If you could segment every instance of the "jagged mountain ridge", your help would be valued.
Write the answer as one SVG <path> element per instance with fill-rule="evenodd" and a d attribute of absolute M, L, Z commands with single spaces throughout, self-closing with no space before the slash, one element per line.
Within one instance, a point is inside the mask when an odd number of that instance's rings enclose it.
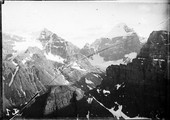
<path fill-rule="evenodd" d="M 168 118 L 168 113 L 166 105 L 168 101 L 165 99 L 169 96 L 166 92 L 167 87 L 168 73 L 168 68 L 169 66 L 168 61 L 169 51 L 167 52 L 169 45 L 169 34 L 165 31 L 154 31 L 150 36 L 146 44 L 142 47 L 141 51 L 137 57 L 132 62 L 125 65 L 113 65 L 109 66 L 106 70 L 106 74 L 100 75 L 100 79 L 103 79 L 100 84 L 92 89 L 86 90 L 89 87 L 80 86 L 83 85 L 78 83 L 84 82 L 85 84 L 87 78 L 82 78 L 83 80 L 75 84 L 77 87 L 83 89 L 84 93 L 84 97 L 77 91 L 76 93 L 72 92 L 72 98 L 70 98 L 68 94 L 68 100 L 61 100 L 64 101 L 68 101 L 60 104 L 66 104 L 67 106 L 61 109 L 57 102 L 55 103 L 54 101 L 60 101 L 60 96 L 64 96 L 66 95 L 59 94 L 57 90 L 55 95 L 55 92 L 50 92 L 50 94 L 47 98 L 49 103 L 41 113 L 47 113 L 49 110 L 46 108 L 52 108 L 51 112 L 45 115 L 43 114 L 39 115 L 39 117 L 45 117 L 45 116 L 58 118 L 56 117 L 84 117 L 88 118 L 99 117 L 115 117 L 118 119 L 123 118 L 121 119 L 130 118 L 137 119 L 148 118 L 159 119 Z M 31 113 L 26 113 L 33 109 L 27 109 L 24 115 L 31 115 Z M 67 87 L 64 87 L 63 93 L 67 89 L 69 91 Z M 162 58 L 161 56 L 162 54 L 167 55 Z M 87 83 L 92 85 L 92 81 Z M 56 87 L 56 89 L 62 89 L 63 88 Z M 76 95 L 79 98 L 83 99 L 76 99 Z M 32 117 L 37 117 L 36 114 Z M 56 94 L 59 97 L 55 97 Z"/>
<path fill-rule="evenodd" d="M 86 44 L 79 52 L 88 57 L 90 54 L 89 60 L 93 65 L 98 66 L 105 69 L 110 65 L 113 64 L 118 64 L 122 63 L 128 64 L 126 63 L 131 62 L 132 59 L 136 57 L 136 56 L 139 52 L 142 46 L 141 42 L 140 41 L 141 37 L 139 37 L 135 31 L 130 28 L 125 24 L 120 24 L 113 28 L 113 29 L 110 34 L 110 35 L 113 34 L 112 37 L 108 37 L 106 36 L 102 38 L 98 39 L 91 44 L 92 45 Z M 97 53 L 93 55 L 90 55 L 94 53 Z M 99 60 L 100 58 L 100 62 Z"/>
<path fill-rule="evenodd" d="M 45 113 L 43 111 L 42 117 L 46 113 L 48 115 L 49 113 L 54 112 L 58 110 L 58 108 L 63 107 L 69 106 L 69 104 L 68 104 L 73 97 L 74 99 L 74 92 L 77 91 L 76 93 L 78 97 L 78 99 L 82 98 L 83 92 L 88 93 L 90 89 L 91 90 L 94 89 L 98 94 L 98 91 L 102 91 L 103 97 L 108 97 L 111 92 L 109 86 L 108 88 L 108 84 L 111 85 L 116 85 L 115 88 L 120 88 L 116 86 L 124 86 L 123 79 L 119 84 L 112 84 L 112 82 L 103 82 L 99 88 L 101 87 L 102 89 L 98 89 L 95 87 L 100 84 L 100 83 L 104 77 L 101 77 L 102 76 L 97 73 L 97 76 L 100 76 L 98 77 L 97 78 L 94 72 L 98 72 L 101 71 L 97 69 L 91 65 L 90 64 L 87 58 L 85 59 L 84 60 L 84 56 L 79 54 L 77 55 L 72 55 L 75 57 L 69 58 L 68 63 L 67 62 L 66 66 L 63 66 L 63 63 L 62 63 L 55 61 L 51 60 L 47 60 L 47 56 L 43 53 L 49 54 L 50 53 L 55 56 L 57 55 L 61 57 L 62 58 L 68 59 L 66 56 L 68 55 L 69 57 L 69 52 L 68 54 L 66 49 L 65 49 L 67 45 L 66 45 L 64 40 L 61 38 L 57 37 L 57 39 L 55 35 L 52 37 L 50 34 L 49 38 L 44 37 L 43 36 L 41 40 L 45 40 L 44 42 L 45 43 L 49 44 L 43 48 L 45 48 L 44 51 L 38 50 L 36 49 L 38 48 L 30 48 L 23 54 L 16 57 L 17 60 L 14 59 L 12 60 L 7 60 L 7 65 L 5 69 L 7 70 L 9 66 L 9 69 L 11 70 L 8 74 L 7 72 L 7 76 L 9 75 L 9 80 L 8 78 L 4 80 L 7 80 L 6 86 L 13 86 L 13 82 L 9 82 L 11 81 L 11 77 L 9 74 L 14 74 L 15 74 L 15 71 L 18 71 L 19 71 L 17 65 L 18 67 L 17 59 L 19 62 L 20 60 L 21 65 L 19 65 L 22 69 L 23 67 L 23 71 L 21 71 L 21 73 L 23 72 L 24 73 L 28 71 L 33 66 L 30 65 L 35 65 L 35 67 L 33 67 L 33 71 L 37 71 L 32 73 L 28 73 L 30 74 L 34 74 L 32 75 L 35 76 L 34 82 L 33 83 L 37 84 L 35 88 L 37 87 L 37 89 L 41 89 L 45 88 L 44 89 L 45 92 L 47 88 L 44 83 L 45 83 L 49 82 L 45 80 L 49 79 L 47 80 L 51 79 L 50 80 L 52 79 L 47 77 L 44 79 L 41 78 L 45 78 L 41 76 L 43 75 L 36 75 L 36 72 L 43 73 L 44 75 L 44 69 L 48 71 L 46 75 L 45 73 L 45 76 L 49 76 L 53 74 L 54 71 L 57 67 L 57 73 L 59 73 L 59 77 L 60 75 L 62 76 L 62 80 L 67 80 L 72 83 L 74 83 L 70 85 L 72 86 L 59 85 L 59 87 L 57 83 L 55 87 L 54 85 L 54 90 L 50 91 L 50 95 L 46 98 L 48 98 L 46 102 L 45 101 Z M 154 42 L 153 39 L 160 38 L 160 41 L 162 41 L 162 37 L 160 36 L 163 36 L 163 40 L 164 38 L 168 45 L 169 42 L 166 41 L 167 38 L 165 33 L 156 34 L 158 33 L 156 31 L 152 36 L 156 37 L 154 38 L 150 39 L 150 43 L 148 42 L 146 46 L 149 46 L 149 51 L 152 53 L 151 55 L 154 59 L 155 50 L 156 52 L 157 48 L 161 48 L 157 50 L 159 51 L 158 52 L 161 56 L 161 54 L 166 55 L 165 52 L 162 53 L 161 51 L 166 51 L 166 49 L 164 49 L 164 47 L 163 43 L 159 42 L 160 43 L 160 47 L 158 43 L 156 42 L 155 44 L 150 44 Z M 106 110 L 102 113 L 104 114 L 99 115 L 99 111 L 97 109 L 97 112 L 94 112 L 95 110 L 92 111 L 95 113 L 89 115 L 92 116 L 101 116 L 107 115 L 104 113 L 107 113 L 108 116 L 112 116 L 112 114 L 108 114 L 110 113 Z M 116 73 L 114 75 L 119 76 L 119 69 L 120 71 L 121 67 L 114 67 L 112 66 L 107 72 L 112 71 L 113 71 Z M 16 86 L 10 88 L 12 88 L 12 93 L 16 93 L 17 96 L 14 97 L 18 97 L 20 93 L 22 97 L 22 91 L 21 91 L 17 89 L 16 90 L 17 86 L 18 85 L 14 85 Z M 135 62 L 136 59 L 135 58 L 132 64 L 134 65 L 131 66 L 128 64 L 130 68 L 137 67 L 134 64 L 140 64 L 138 62 L 136 63 Z M 106 99 L 102 101 L 105 102 L 104 104 L 107 107 L 112 107 L 110 106 L 111 105 L 107 106 L 108 101 Z M 109 77 L 113 77 L 112 78 L 114 77 L 110 75 L 113 74 L 113 73 L 109 74 L 108 75 L 104 81 L 109 79 Z M 116 94 L 117 97 L 119 97 L 118 95 L 122 96 L 123 98 L 124 92 L 123 95 L 120 91 L 119 94 Z M 62 56 L 58 50 L 60 50 L 64 53 L 66 53 L 66 54 Z M 148 47 L 144 48 L 142 48 L 143 51 L 147 51 L 148 53 Z M 130 93 L 128 92 L 132 90 L 129 87 L 125 89 L 128 91 L 127 93 Z M 101 108 L 101 106 L 96 103 L 96 102 L 92 104 L 94 104 L 99 107 L 100 110 Z M 83 98 L 85 105 L 87 105 L 86 98 Z M 130 81 L 134 81 L 139 78 L 135 77 Z M 25 78 L 27 78 L 27 76 L 22 75 L 17 75 L 20 76 L 22 79 L 22 76 Z M 64 93 L 67 91 L 69 91 L 69 94 L 64 94 L 62 95 L 63 91 Z M 41 81 L 39 80 L 40 82 L 36 81 L 36 78 L 43 80 Z M 59 101 L 59 102 L 55 103 L 56 99 L 59 99 Z M 134 69 L 137 70 L 136 73 L 137 74 L 139 72 L 138 69 Z M 147 66 L 152 66 L 149 61 L 148 63 L 150 64 Z M 140 59 L 144 59 L 142 58 L 144 57 L 140 58 L 138 54 L 138 58 Z M 158 45 L 158 47 L 154 48 L 155 45 Z M 90 75 L 89 76 L 88 72 L 92 72 Z M 119 106 L 116 103 L 113 105 L 117 106 Z M 89 45 L 86 45 L 87 48 L 89 48 Z M 30 85 L 30 88 L 27 88 L 31 90 L 32 89 Z M 157 61 L 157 59 L 156 57 L 154 61 Z M 59 96 L 54 96 L 57 94 L 59 94 Z M 60 113 L 56 114 L 59 116 L 60 116 Z M 83 63 L 78 62 L 80 61 L 83 61 Z M 26 81 L 32 81 L 30 80 L 23 80 Z M 146 55 L 146 56 L 150 56 L 150 55 L 147 54 Z M 128 76 L 128 78 L 131 78 L 131 76 Z M 70 79 L 64 79 L 68 77 Z M 13 68 L 14 67 L 10 67 L 14 65 L 15 67 Z M 58 69 L 60 66 L 61 68 L 62 69 Z M 20 82 L 16 83 L 18 82 L 14 83 L 15 84 L 17 84 Z M 131 113 L 127 114 L 130 115 L 131 117 Z M 158 57 L 159 59 L 163 57 Z M 40 62 L 39 64 L 39 61 L 42 61 L 42 63 Z M 41 86 L 41 82 L 44 82 L 42 84 Z M 37 90 L 35 90 L 35 92 L 39 91 Z M 132 102 L 133 100 L 133 95 L 132 97 Z M 135 114 L 133 113 L 135 115 L 132 115 L 133 116 L 136 115 L 136 112 Z M 127 111 L 128 111 L 128 106 L 127 109 L 126 107 Z M 152 48 L 154 49 L 150 49 L 150 48 L 154 47 Z M 105 59 L 109 59 L 111 58 L 107 58 Z M 11 65 L 11 61 L 12 63 L 13 65 Z M 111 68 L 113 67 L 115 69 L 113 69 Z M 162 70 L 158 71 L 158 73 Z M 26 84 L 27 86 L 27 82 L 25 82 Z M 101 86 L 104 86 L 104 87 L 102 88 Z M 33 94 L 31 93 L 32 95 L 30 96 L 33 96 Z M 132 112 L 134 111 L 132 109 L 132 111 L 130 110 Z M 81 112 L 78 114 L 82 114 Z M 64 101 L 65 102 L 60 102 L 62 101 Z M 48 66 L 46 65 L 47 63 L 48 65 Z M 155 70 L 155 68 L 152 69 Z M 116 72 L 115 72 L 114 70 L 116 70 Z M 147 75 L 146 79 L 148 77 Z M 119 79 L 119 77 L 116 78 Z M 20 87 L 19 84 L 18 87 Z M 107 86 L 105 87 L 105 84 Z M 44 85 L 46 87 L 43 87 Z M 53 91 L 57 90 L 56 91 L 56 92 Z M 110 92 L 110 93 L 108 92 L 109 90 Z M 9 96 L 8 99 L 10 99 Z M 61 101 L 60 98 L 61 98 L 62 98 Z M 6 102 L 9 103 L 9 102 L 10 101 Z M 52 109 L 52 110 L 50 109 L 51 107 Z M 85 113 L 87 112 L 88 114 L 87 110 Z M 83 115 L 86 116 L 86 115 L 87 114 Z M 37 52 L 32 52 L 35 51 Z M 158 65 L 157 67 L 159 68 Z M 138 82 L 140 81 L 135 81 Z M 114 82 L 117 83 L 119 82 Z M 93 95 L 96 97 L 94 94 Z M 19 105 L 18 102 L 17 104 Z M 16 105 L 11 105 L 14 106 Z M 151 45 L 152 47 L 150 47 Z M 141 51 L 140 53 L 142 53 Z M 43 62 L 44 60 L 44 64 Z M 9 65 L 8 63 L 9 61 Z M 49 69 L 50 67 L 50 71 Z M 48 73 L 49 71 L 49 75 Z M 151 75 L 153 75 L 152 73 Z M 131 86 L 130 84 L 129 86 Z M 63 90 L 62 88 L 63 86 Z M 129 88 L 130 90 L 128 90 Z M 118 100 L 120 100 L 119 98 Z M 102 102 L 101 100 L 100 102 Z M 142 113 L 141 115 L 143 115 Z M 46 40 L 47 39 L 47 42 Z M 152 52 L 153 50 L 153 53 Z M 143 56 L 143 53 L 142 55 Z M 164 65 L 164 62 L 163 63 Z M 146 63 L 145 64 L 146 66 Z M 18 72 L 16 73 L 17 74 Z M 162 76 L 162 73 L 161 74 Z M 57 75 L 58 77 L 58 74 Z M 37 76 L 39 77 L 36 77 Z M 65 90 L 66 88 L 66 91 Z M 116 99 L 117 101 L 117 98 Z M 114 104 L 111 104 L 112 105 Z"/>
<path fill-rule="evenodd" d="M 3 89 L 4 87 L 3 96 L 4 101 L 3 111 L 6 115 L 4 116 L 9 117 L 28 103 L 28 102 L 37 92 L 41 96 L 49 90 L 52 86 L 70 86 L 72 95 L 74 91 L 76 91 L 79 89 L 70 85 L 80 80 L 83 75 L 85 79 L 87 73 L 93 76 L 93 72 L 97 72 L 96 74 L 103 72 L 98 69 L 92 66 L 88 61 L 89 60 L 84 59 L 84 56 L 78 53 L 76 55 L 77 48 L 73 45 L 61 38 L 56 36 L 57 35 L 49 31 L 48 37 L 42 37 L 42 34 L 38 39 L 43 44 L 43 49 L 36 47 L 29 47 L 23 52 L 14 55 L 12 51 L 8 58 L 3 60 Z M 55 59 L 48 58 L 50 53 Z M 65 59 L 65 61 L 59 61 L 59 57 L 61 59 Z M 93 84 L 92 89 L 97 85 Z M 99 81 L 95 84 L 98 84 L 102 81 Z M 61 53 L 65 53 L 62 57 Z M 61 107 L 65 107 L 62 104 Z M 47 108 L 47 114 L 48 112 L 48 106 Z M 81 88 L 79 91 L 82 92 Z M 85 85 L 87 83 L 82 83 Z M 92 78 L 88 78 L 89 80 Z"/>
<path fill-rule="evenodd" d="M 70 57 L 74 54 L 78 53 L 79 50 L 80 49 L 71 43 L 67 41 L 66 41 L 62 38 L 58 36 L 54 33 L 46 29 L 44 29 L 40 34 L 40 36 L 36 39 L 40 40 L 45 50 L 46 54 L 52 53 L 50 54 L 54 55 L 58 55 L 64 59 L 66 59 Z"/>
<path fill-rule="evenodd" d="M 134 30 L 126 25 L 125 23 L 120 23 L 116 25 L 115 25 L 109 33 L 104 36 L 106 38 L 110 38 L 111 39 L 115 37 L 123 36 L 127 36 L 135 32 L 134 31 Z"/>

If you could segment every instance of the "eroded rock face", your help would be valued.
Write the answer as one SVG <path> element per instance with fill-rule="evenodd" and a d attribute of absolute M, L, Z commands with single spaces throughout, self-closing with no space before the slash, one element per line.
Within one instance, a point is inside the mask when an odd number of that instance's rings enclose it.
<path fill-rule="evenodd" d="M 73 96 L 73 94 L 74 90 L 71 90 L 69 87 L 65 86 L 60 86 L 58 87 L 54 87 L 51 92 L 49 97 L 47 99 L 46 108 L 45 106 L 44 114 L 47 115 L 53 113 L 55 111 L 67 106 L 71 103 L 71 99 Z"/>

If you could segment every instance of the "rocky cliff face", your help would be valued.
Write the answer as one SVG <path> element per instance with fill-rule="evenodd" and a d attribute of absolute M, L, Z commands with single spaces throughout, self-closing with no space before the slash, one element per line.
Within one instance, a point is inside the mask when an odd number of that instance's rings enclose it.
<path fill-rule="evenodd" d="M 164 118 L 168 117 L 168 105 L 169 96 L 167 90 L 169 87 L 168 76 L 169 60 L 169 50 L 168 52 L 169 44 L 169 33 L 165 31 L 155 31 L 151 33 L 149 38 L 146 44 L 142 47 L 141 51 L 137 57 L 137 58 L 133 59 L 132 63 L 125 65 L 113 65 L 109 66 L 106 70 L 106 75 L 99 88 L 92 94 L 102 101 L 103 101 L 104 105 L 110 108 L 114 106 L 116 107 L 115 105 L 108 102 L 109 101 L 113 101 L 118 103 L 118 104 L 123 106 L 122 110 L 127 116 L 132 117 L 139 116 L 153 118 Z M 108 96 L 102 97 L 104 94 L 96 91 L 102 91 L 105 89 L 110 91 Z"/>
<path fill-rule="evenodd" d="M 56 55 L 57 55 L 63 58 L 63 59 L 67 59 L 68 58 L 79 51 L 79 49 L 71 43 L 67 41 L 66 41 L 62 38 L 58 36 L 54 33 L 46 29 L 44 29 L 40 34 L 39 38 L 38 38 L 41 42 L 42 43 L 45 50 L 46 54 L 51 54 L 55 56 Z"/>
<path fill-rule="evenodd" d="M 98 54 L 100 55 L 100 56 L 104 58 L 105 61 L 109 61 L 122 59 L 123 58 L 125 54 L 130 54 L 128 53 L 134 52 L 139 53 L 141 47 L 140 45 L 139 36 L 138 38 L 137 34 L 134 33 L 129 36 L 123 37 L 124 36 L 120 37 L 116 37 L 111 39 L 111 40 L 107 38 L 102 38 L 101 41 L 100 45 L 98 46 L 98 50 L 100 51 L 111 46 L 114 46 Z"/>

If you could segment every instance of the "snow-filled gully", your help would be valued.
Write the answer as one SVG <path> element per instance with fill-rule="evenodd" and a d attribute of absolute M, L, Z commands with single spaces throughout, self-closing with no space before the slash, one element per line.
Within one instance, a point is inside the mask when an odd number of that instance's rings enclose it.
<path fill-rule="evenodd" d="M 10 82 L 9 83 L 9 87 L 12 85 L 14 78 L 19 69 L 19 66 L 16 66 L 16 68 L 14 74 L 12 72 L 12 77 Z"/>
<path fill-rule="evenodd" d="M 112 115 L 116 117 L 118 120 L 121 116 L 122 117 L 125 119 L 148 119 L 150 118 L 140 117 L 136 116 L 138 117 L 135 117 L 131 118 L 124 114 L 122 111 L 123 106 L 118 104 L 117 102 L 116 102 L 118 106 L 118 110 L 115 111 L 113 106 L 111 109 L 110 109 L 106 107 L 93 96 L 92 97 L 93 99 L 97 101 L 97 102 L 111 113 L 112 113 Z"/>

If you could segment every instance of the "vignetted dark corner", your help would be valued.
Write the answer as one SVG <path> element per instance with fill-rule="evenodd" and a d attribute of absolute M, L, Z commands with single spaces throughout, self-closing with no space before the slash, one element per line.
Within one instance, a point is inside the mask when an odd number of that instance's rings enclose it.
<path fill-rule="evenodd" d="M 2 83 L 2 99 L 0 99 L 3 103 L 2 118 L 5 119 L 42 119 L 40 118 L 49 119 L 101 119 L 157 119 L 161 120 L 170 118 L 168 113 L 170 106 L 169 101 L 169 87 L 170 83 L 169 78 L 169 62 L 170 50 L 169 37 L 170 31 L 163 29 L 155 30 L 150 33 L 148 38 L 142 37 L 133 29 L 124 23 L 119 23 L 114 26 L 110 33 L 105 36 L 97 38 L 94 42 L 85 44 L 83 48 L 79 48 L 71 42 L 66 40 L 51 30 L 45 28 L 40 31 L 31 34 L 31 42 L 35 45 L 29 45 L 24 49 L 24 45 L 29 43 L 24 36 L 11 34 L 12 33 L 2 32 Z M 169 24 L 169 17 L 167 18 L 161 24 Z"/>

